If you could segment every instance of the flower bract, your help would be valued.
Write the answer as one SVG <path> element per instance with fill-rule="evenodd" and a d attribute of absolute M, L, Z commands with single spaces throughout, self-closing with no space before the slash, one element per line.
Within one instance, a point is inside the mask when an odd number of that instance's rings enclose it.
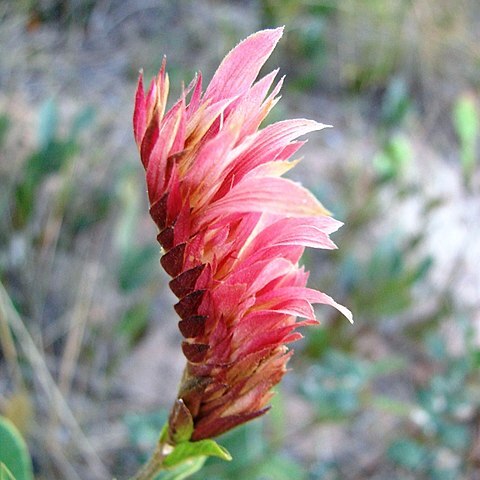
<path fill-rule="evenodd" d="M 193 441 L 213 437 L 264 413 L 272 396 L 272 387 L 281 380 L 292 352 L 286 346 L 301 337 L 298 327 L 317 323 L 312 304 L 331 304 L 351 320 L 351 313 L 327 295 L 307 286 L 308 273 L 298 264 L 305 247 L 331 249 L 336 247 L 328 236 L 342 225 L 333 219 L 313 194 L 301 185 L 282 176 L 299 162 L 294 156 L 305 141 L 298 138 L 327 126 L 312 120 L 291 119 L 260 127 L 264 119 L 277 102 L 283 78 L 276 82 L 277 70 L 257 79 L 259 72 L 282 35 L 282 28 L 256 32 L 235 47 L 222 62 L 205 90 L 199 73 L 170 109 L 166 109 L 169 86 L 165 60 L 146 93 L 140 76 L 135 105 L 134 133 L 145 172 L 151 215 L 158 228 L 158 240 L 163 248 L 161 264 L 171 278 L 170 287 L 178 299 L 175 309 L 180 318 L 178 326 L 184 338 L 182 347 L 187 363 L 175 406 L 170 417 L 169 431 L 172 438 L 187 437 Z"/>

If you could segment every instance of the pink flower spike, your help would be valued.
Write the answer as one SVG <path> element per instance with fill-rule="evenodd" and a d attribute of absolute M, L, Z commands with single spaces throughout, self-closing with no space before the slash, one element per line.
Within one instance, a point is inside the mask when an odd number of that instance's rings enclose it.
<path fill-rule="evenodd" d="M 298 263 L 306 247 L 328 249 L 336 248 L 330 237 L 342 224 L 330 217 L 328 212 L 308 189 L 281 176 L 299 162 L 291 158 L 306 141 L 297 138 L 328 126 L 311 120 L 294 119 L 278 122 L 261 129 L 260 124 L 277 101 L 283 79 L 274 85 L 276 70 L 256 81 L 257 75 L 282 35 L 283 28 L 256 32 L 237 45 L 224 59 L 206 90 L 202 95 L 202 76 L 198 74 L 177 102 L 166 112 L 169 85 L 165 59 L 157 77 L 145 94 L 142 75 L 139 79 L 133 119 L 134 135 L 145 171 L 151 215 L 159 230 L 157 238 L 163 249 L 161 265 L 172 278 L 169 285 L 178 299 L 175 310 L 179 316 L 179 329 L 184 338 L 182 349 L 187 361 L 176 403 L 169 420 L 169 444 L 175 445 L 177 432 L 191 431 L 190 440 L 195 441 L 217 435 L 267 412 L 273 386 L 282 379 L 291 353 L 286 345 L 302 337 L 296 328 L 318 323 L 312 304 L 331 305 L 352 322 L 352 313 L 327 295 L 307 286 L 308 273 Z M 181 422 L 191 422 L 189 428 Z"/>

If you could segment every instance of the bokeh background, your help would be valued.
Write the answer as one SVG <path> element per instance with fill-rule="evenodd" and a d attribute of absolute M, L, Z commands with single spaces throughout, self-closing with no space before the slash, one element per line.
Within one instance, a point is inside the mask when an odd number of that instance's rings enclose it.
<path fill-rule="evenodd" d="M 286 25 L 285 35 L 267 66 L 287 74 L 282 100 L 271 115 L 271 121 L 297 116 L 311 118 L 336 127 L 311 135 L 303 151 L 305 159 L 291 176 L 307 185 L 345 226 L 333 237 L 340 249 L 333 252 L 309 251 L 303 260 L 311 272 L 311 285 L 330 294 L 354 311 L 355 323 L 352 327 L 331 308 L 318 308 L 321 327 L 308 329 L 303 340 L 296 343 L 290 371 L 278 389 L 270 414 L 218 439 L 235 456 L 232 463 L 210 460 L 195 480 L 480 479 L 480 181 L 478 140 L 480 128 L 480 3 L 476 0 L 178 0 L 1 0 L 0 15 L 0 413 L 14 421 L 28 442 L 37 479 L 126 479 L 149 456 L 174 395 L 184 365 L 168 279 L 159 268 L 155 229 L 148 215 L 143 172 L 133 140 L 131 118 L 137 75 L 142 67 L 148 79 L 155 74 L 166 53 L 174 98 L 199 68 L 209 79 L 220 59 L 241 39 L 260 28 Z"/>

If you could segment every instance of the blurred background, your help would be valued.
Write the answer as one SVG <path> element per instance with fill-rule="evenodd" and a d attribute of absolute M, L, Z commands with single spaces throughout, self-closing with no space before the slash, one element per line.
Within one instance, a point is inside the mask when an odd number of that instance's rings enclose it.
<path fill-rule="evenodd" d="M 321 327 L 307 329 L 304 340 L 296 343 L 290 371 L 280 385 L 270 414 L 218 439 L 234 455 L 233 463 L 209 460 L 196 480 L 480 479 L 480 179 L 478 138 L 480 130 L 480 3 L 476 0 L 238 0 L 1 0 L 0 15 L 0 413 L 15 422 L 28 443 L 37 479 L 126 479 L 150 454 L 175 394 L 184 363 L 167 276 L 159 269 L 155 227 L 148 214 L 143 172 L 131 132 L 132 101 L 140 68 L 150 80 L 166 53 L 174 99 L 199 68 L 208 80 L 221 59 L 240 39 L 261 28 L 286 25 L 285 35 L 264 71 L 279 67 L 286 78 L 282 99 L 269 121 L 305 116 L 336 127 L 311 135 L 303 151 L 305 158 L 291 176 L 307 185 L 345 226 L 333 236 L 339 251 L 308 251 L 303 260 L 311 272 L 310 285 L 328 293 L 353 311 L 356 323 L 352 326 L 331 308 L 318 308 Z"/>

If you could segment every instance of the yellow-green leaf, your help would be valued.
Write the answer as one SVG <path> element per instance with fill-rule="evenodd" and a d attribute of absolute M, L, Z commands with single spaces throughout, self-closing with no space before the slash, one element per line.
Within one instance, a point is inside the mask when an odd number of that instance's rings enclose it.
<path fill-rule="evenodd" d="M 207 456 L 215 456 L 225 460 L 230 461 L 232 458 L 229 452 L 223 447 L 218 444 L 213 440 L 208 439 L 192 442 L 183 442 L 178 444 L 173 451 L 165 458 L 164 463 L 165 467 L 173 467 L 187 460 L 196 457 Z"/>
<path fill-rule="evenodd" d="M 25 441 L 18 430 L 11 421 L 4 417 L 0 416 L 0 461 L 7 469 L 3 468 L 1 480 L 13 478 L 17 480 L 33 480 L 32 466 L 31 461 Z M 8 475 L 10 472 L 10 478 Z"/>
<path fill-rule="evenodd" d="M 12 473 L 10 471 L 3 462 L 0 462 L 0 480 L 16 480 Z"/>

